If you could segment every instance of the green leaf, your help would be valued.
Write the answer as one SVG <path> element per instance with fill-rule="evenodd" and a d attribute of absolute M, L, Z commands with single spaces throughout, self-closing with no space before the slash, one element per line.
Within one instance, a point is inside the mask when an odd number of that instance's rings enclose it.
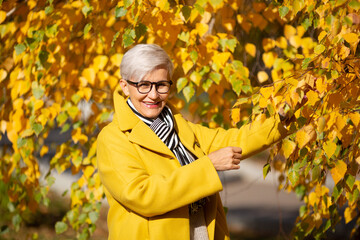
<path fill-rule="evenodd" d="M 48 187 L 50 187 L 54 184 L 56 179 L 54 179 L 56 178 L 50 175 L 46 177 L 46 179 Z"/>
<path fill-rule="evenodd" d="M 190 35 L 190 33 L 186 31 L 184 31 L 179 34 L 178 35 L 178 39 L 179 39 L 184 42 L 187 43 L 188 43 Z"/>
<path fill-rule="evenodd" d="M 64 124 L 64 125 L 61 130 L 60 133 L 62 133 L 67 132 L 70 128 L 71 125 L 68 123 Z"/>
<path fill-rule="evenodd" d="M 196 63 L 196 62 L 198 58 L 198 52 L 194 50 L 190 52 L 190 57 L 193 62 Z M 200 73 L 202 76 L 204 75 Z"/>
<path fill-rule="evenodd" d="M 91 6 L 85 5 L 82 9 L 82 13 L 83 13 L 85 17 L 87 17 L 89 13 L 90 14 L 92 12 L 93 8 Z"/>
<path fill-rule="evenodd" d="M 41 50 L 39 54 L 39 58 L 40 62 L 43 67 L 48 68 L 50 64 L 47 61 L 49 55 L 50 54 L 46 51 Z"/>
<path fill-rule="evenodd" d="M 38 47 L 39 42 L 37 41 L 35 40 L 37 39 L 31 38 L 26 38 L 26 44 L 30 47 L 28 48 L 32 51 Z"/>
<path fill-rule="evenodd" d="M 15 48 L 14 46 L 17 55 L 19 55 L 26 50 L 26 46 L 23 44 L 17 44 L 16 46 L 15 44 Z"/>
<path fill-rule="evenodd" d="M 133 29 L 126 29 L 124 34 L 123 37 L 123 45 L 125 48 L 132 45 L 134 42 L 135 34 L 135 30 Z"/>
<path fill-rule="evenodd" d="M 38 99 L 42 98 L 42 97 L 44 94 L 44 89 L 36 82 L 32 82 L 32 93 L 36 99 Z"/>
<path fill-rule="evenodd" d="M 263 174 L 264 180 L 268 174 L 271 170 L 270 164 L 268 163 L 266 163 L 263 167 Z"/>
<path fill-rule="evenodd" d="M 314 168 L 312 170 L 312 181 L 318 181 L 319 178 L 321 173 L 321 170 L 319 166 L 314 166 Z"/>
<path fill-rule="evenodd" d="M 18 138 L 17 143 L 17 147 L 20 148 L 26 144 L 27 142 L 27 140 L 23 138 Z"/>
<path fill-rule="evenodd" d="M 100 121 L 101 123 L 107 121 L 108 120 L 110 116 L 110 112 L 103 112 L 100 117 Z"/>
<path fill-rule="evenodd" d="M 47 6 L 45 9 L 45 14 L 48 15 L 53 12 L 54 9 L 53 6 Z"/>
<path fill-rule="evenodd" d="M 232 86 L 233 89 L 232 89 L 237 95 L 238 96 L 240 95 L 242 88 L 243 82 L 239 79 L 238 78 L 236 74 L 232 74 L 230 77 L 230 82 Z"/>
<path fill-rule="evenodd" d="M 42 125 L 38 123 L 33 123 L 35 124 L 31 124 L 33 125 L 31 126 L 37 136 L 38 136 L 43 129 L 43 126 Z"/>
<path fill-rule="evenodd" d="M 194 96 L 195 92 L 195 90 L 193 86 L 189 85 L 187 86 L 183 89 L 183 93 L 185 97 L 187 102 L 189 102 L 192 97 Z"/>
<path fill-rule="evenodd" d="M 176 83 L 177 90 L 178 94 L 188 83 L 188 79 L 184 77 L 180 78 L 179 78 Z"/>
<path fill-rule="evenodd" d="M 126 15 L 127 11 L 128 10 L 123 7 L 116 7 L 115 12 L 115 17 L 118 18 L 119 18 Z"/>
<path fill-rule="evenodd" d="M 94 211 L 89 213 L 89 217 L 92 223 L 94 223 L 98 220 L 99 216 L 99 213 Z"/>
<path fill-rule="evenodd" d="M 299 180 L 299 171 L 297 171 L 293 169 L 289 169 L 288 173 L 288 177 L 293 187 L 294 186 L 295 186 Z"/>
<path fill-rule="evenodd" d="M 137 38 L 139 38 L 144 35 L 146 34 L 147 30 L 147 26 L 141 23 L 139 23 L 135 28 L 135 34 Z"/>
<path fill-rule="evenodd" d="M 219 84 L 221 80 L 221 74 L 216 72 L 211 72 L 209 75 L 210 78 L 217 84 Z"/>
<path fill-rule="evenodd" d="M 279 13 L 281 18 L 285 17 L 288 13 L 289 12 L 289 8 L 285 6 L 283 6 L 279 8 Z"/>
<path fill-rule="evenodd" d="M 57 222 L 56 222 L 55 226 L 55 230 L 57 234 L 60 234 L 66 231 L 68 227 L 66 223 L 59 221 Z"/>
<path fill-rule="evenodd" d="M 333 190 L 332 196 L 334 199 L 333 201 L 335 204 L 342 193 L 343 191 L 343 187 L 339 184 L 335 186 Z"/>
<path fill-rule="evenodd" d="M 195 6 L 195 8 L 199 13 L 201 15 L 205 14 L 204 13 L 204 8 L 199 5 L 200 4 L 195 3 L 194 8 Z"/>
<path fill-rule="evenodd" d="M 202 82 L 202 87 L 206 93 L 212 85 L 213 83 L 213 81 L 212 80 L 208 78 L 207 80 L 206 78 L 206 80 Z"/>
<path fill-rule="evenodd" d="M 345 180 L 347 185 L 350 189 L 350 191 L 351 191 L 354 185 L 355 181 L 355 177 L 353 175 L 349 174 L 347 174 L 345 178 Z"/>
<path fill-rule="evenodd" d="M 304 28 L 306 30 L 308 30 L 309 27 L 311 27 L 312 23 L 309 19 L 310 18 L 306 18 L 301 24 Z"/>
<path fill-rule="evenodd" d="M 302 63 L 302 69 L 304 69 L 308 68 L 309 63 L 310 65 L 311 59 L 312 58 L 305 58 Z"/>
<path fill-rule="evenodd" d="M 124 0 L 124 7 L 127 8 L 131 5 L 133 4 L 133 0 Z"/>
<path fill-rule="evenodd" d="M 297 187 L 296 185 L 295 192 L 298 198 L 303 199 L 306 193 L 306 187 L 303 185 L 298 185 Z"/>
<path fill-rule="evenodd" d="M 357 0 L 353 0 L 347 5 L 357 11 L 358 10 L 360 9 L 360 2 Z"/>
<path fill-rule="evenodd" d="M 188 20 L 191 14 L 192 9 L 188 6 L 186 5 L 182 7 L 181 11 L 186 21 Z"/>
<path fill-rule="evenodd" d="M 111 47 L 113 47 L 116 41 L 120 34 L 119 30 L 118 32 L 116 32 L 113 38 L 111 43 Z"/>
<path fill-rule="evenodd" d="M 90 23 L 86 24 L 83 31 L 84 31 L 84 36 L 86 36 L 88 34 L 92 27 L 92 25 L 93 24 Z"/>
<path fill-rule="evenodd" d="M 316 54 L 320 54 L 325 51 L 326 48 L 325 47 L 323 44 L 321 44 L 317 45 L 314 49 L 314 51 Z"/>
<path fill-rule="evenodd" d="M 55 37 L 58 31 L 58 26 L 57 24 L 54 24 L 46 26 L 45 35 L 50 38 L 51 37 Z"/>

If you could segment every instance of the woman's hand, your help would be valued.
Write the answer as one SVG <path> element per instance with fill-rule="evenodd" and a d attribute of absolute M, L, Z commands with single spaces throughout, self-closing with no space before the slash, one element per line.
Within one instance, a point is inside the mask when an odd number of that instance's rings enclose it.
<path fill-rule="evenodd" d="M 240 159 L 242 155 L 242 149 L 239 147 L 226 147 L 210 153 L 208 156 L 212 162 L 214 166 L 217 171 L 222 171 L 235 169 L 239 169 Z"/>

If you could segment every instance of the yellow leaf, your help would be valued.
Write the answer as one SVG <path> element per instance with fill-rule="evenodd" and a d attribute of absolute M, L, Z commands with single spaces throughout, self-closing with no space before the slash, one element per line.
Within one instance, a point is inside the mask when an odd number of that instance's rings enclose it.
<path fill-rule="evenodd" d="M 250 56 L 255 57 L 256 53 L 256 47 L 255 45 L 251 43 L 247 43 L 245 46 L 245 50 Z"/>
<path fill-rule="evenodd" d="M 297 35 L 300 37 L 302 37 L 306 31 L 306 30 L 302 25 L 298 25 L 296 28 L 297 32 Z"/>
<path fill-rule="evenodd" d="M 33 0 L 29 0 L 27 4 L 28 5 L 30 10 L 34 8 L 37 4 L 37 1 Z"/>
<path fill-rule="evenodd" d="M 350 49 L 347 47 L 343 45 L 342 45 L 339 52 L 339 55 L 341 59 L 344 59 L 348 57 L 350 53 Z"/>
<path fill-rule="evenodd" d="M 41 108 L 44 104 L 43 100 L 39 99 L 36 99 L 34 105 L 34 111 L 35 111 Z"/>
<path fill-rule="evenodd" d="M 105 71 L 99 71 L 97 74 L 98 77 L 101 83 L 102 83 L 109 77 L 109 73 Z"/>
<path fill-rule="evenodd" d="M 75 144 L 80 141 L 80 142 L 84 142 L 88 141 L 88 137 L 85 135 L 81 133 L 81 128 L 77 128 L 73 130 L 71 134 L 72 136 L 72 140 L 73 140 Z"/>
<path fill-rule="evenodd" d="M 286 38 L 281 36 L 282 37 L 277 38 L 275 44 L 276 46 L 280 48 L 285 49 L 287 48 L 287 42 Z"/>
<path fill-rule="evenodd" d="M 312 207 L 313 206 L 316 204 L 318 204 L 319 200 L 319 198 L 317 197 L 315 192 L 311 192 L 309 195 L 309 203 Z"/>
<path fill-rule="evenodd" d="M 262 58 L 264 63 L 267 68 L 271 68 L 272 67 L 274 63 L 276 58 L 277 58 L 277 54 L 274 52 L 266 52 L 265 54 L 264 52 Z"/>
<path fill-rule="evenodd" d="M 92 93 L 92 89 L 88 87 L 87 87 L 83 89 L 85 99 L 88 101 L 90 100 Z"/>
<path fill-rule="evenodd" d="M 356 159 L 356 161 L 359 165 L 360 163 L 360 157 L 359 155 Z"/>
<path fill-rule="evenodd" d="M 300 148 L 302 148 L 312 140 L 316 138 L 316 133 L 314 127 L 310 124 L 308 125 L 307 125 L 302 128 L 296 133 L 295 140 L 299 147 Z"/>
<path fill-rule="evenodd" d="M 358 41 L 359 37 L 358 34 L 354 33 L 346 33 L 348 34 L 344 34 L 343 37 L 345 40 L 346 41 L 349 43 L 353 43 L 357 41 Z"/>
<path fill-rule="evenodd" d="M 285 25 L 284 30 L 284 34 L 285 38 L 289 40 L 291 38 L 289 37 L 295 36 L 296 32 L 296 30 L 293 26 L 289 25 Z"/>
<path fill-rule="evenodd" d="M 266 99 L 269 99 L 272 94 L 274 90 L 273 91 L 273 87 L 262 87 L 260 90 L 261 95 Z"/>
<path fill-rule="evenodd" d="M 225 64 L 228 60 L 231 55 L 231 53 L 227 52 L 221 52 L 223 53 L 215 54 L 213 58 L 214 63 L 218 64 L 220 66 L 224 66 Z"/>
<path fill-rule="evenodd" d="M 331 158 L 335 152 L 336 150 L 337 145 L 333 142 L 331 141 L 326 142 L 323 146 L 323 148 L 328 158 Z"/>
<path fill-rule="evenodd" d="M 240 108 L 233 108 L 231 111 L 231 118 L 234 124 L 238 123 L 240 120 Z"/>
<path fill-rule="evenodd" d="M 203 37 L 207 32 L 209 28 L 209 26 L 207 24 L 203 23 L 196 23 L 196 29 L 200 37 Z"/>
<path fill-rule="evenodd" d="M 322 31 L 319 35 L 318 37 L 318 41 L 321 42 L 327 34 L 327 32 L 326 31 Z"/>
<path fill-rule="evenodd" d="M 84 177 L 87 179 L 89 179 L 94 172 L 95 170 L 96 169 L 92 166 L 90 165 L 86 167 L 84 171 L 83 169 Z"/>
<path fill-rule="evenodd" d="M 281 151 L 285 158 L 289 158 L 289 157 L 293 152 L 294 151 L 296 146 L 295 142 L 294 142 L 290 140 L 286 139 L 282 141 Z"/>
<path fill-rule="evenodd" d="M 265 38 L 262 40 L 262 44 L 263 48 L 265 51 L 266 52 L 274 48 L 275 46 L 276 45 L 274 40 L 269 38 Z"/>
<path fill-rule="evenodd" d="M 324 130 L 326 125 L 326 121 L 325 117 L 321 116 L 320 118 L 319 116 L 318 123 L 318 129 L 319 133 L 322 133 Z"/>
<path fill-rule="evenodd" d="M 346 163 L 341 160 L 339 160 L 335 163 L 335 167 L 331 169 L 331 174 L 334 181 L 335 185 L 343 178 L 347 170 L 347 166 Z"/>
<path fill-rule="evenodd" d="M 45 145 L 43 145 L 40 151 L 40 155 L 41 157 L 45 155 L 48 151 L 48 147 Z"/>
<path fill-rule="evenodd" d="M 357 213 L 356 209 L 354 209 L 349 207 L 348 206 L 345 210 L 344 214 L 345 220 L 346 225 L 348 223 L 352 220 L 357 216 Z"/>
<path fill-rule="evenodd" d="M 116 77 L 112 76 L 110 76 L 107 80 L 108 83 L 111 89 L 114 89 L 117 85 L 119 81 Z"/>
<path fill-rule="evenodd" d="M 260 83 L 262 83 L 266 82 L 269 78 L 268 74 L 264 71 L 259 71 L 257 75 L 257 77 Z"/>
<path fill-rule="evenodd" d="M 101 70 L 103 70 L 106 65 L 108 61 L 108 57 L 104 55 L 98 55 L 100 56 L 96 56 L 93 61 L 94 63 L 94 68 L 96 71 Z"/>
<path fill-rule="evenodd" d="M 311 90 L 307 92 L 306 95 L 308 99 L 308 103 L 312 106 L 314 106 L 317 102 L 318 101 L 319 101 L 318 93 L 312 90 Z"/>
<path fill-rule="evenodd" d="M 187 74 L 189 70 L 193 67 L 193 62 L 189 60 L 185 61 L 182 65 L 182 69 L 183 67 L 184 74 Z"/>
<path fill-rule="evenodd" d="M 117 53 L 113 55 L 110 57 L 111 64 L 112 63 L 114 65 L 119 67 L 120 66 L 123 55 L 124 54 Z"/>
<path fill-rule="evenodd" d="M 3 69 L 0 69 L 0 84 L 4 79 L 5 81 L 5 79 L 7 76 L 7 71 Z"/>
<path fill-rule="evenodd" d="M 6 12 L 4 11 L 0 11 L 0 25 L 6 18 Z"/>
<path fill-rule="evenodd" d="M 319 90 L 319 93 L 322 93 L 326 91 L 327 89 L 327 84 L 325 83 L 323 78 L 318 78 L 316 81 L 316 88 L 318 92 Z"/>
<path fill-rule="evenodd" d="M 296 35 L 297 36 L 291 36 L 289 39 L 290 44 L 296 48 L 299 48 L 301 46 L 302 42 L 302 40 L 300 36 Z"/>
<path fill-rule="evenodd" d="M 339 132 L 345 127 L 346 123 L 346 122 L 342 116 L 343 115 L 338 115 L 336 119 L 336 125 L 337 129 Z"/>
<path fill-rule="evenodd" d="M 198 86 L 199 86 L 201 81 L 202 77 L 200 74 L 200 73 L 193 71 L 195 72 L 192 72 L 190 76 L 190 80 L 196 84 Z"/>
<path fill-rule="evenodd" d="M 90 85 L 94 85 L 95 81 L 95 70 L 92 68 L 87 68 L 83 70 L 82 75 Z"/>
<path fill-rule="evenodd" d="M 324 195 L 329 193 L 329 189 L 327 187 L 320 184 L 317 184 L 315 190 L 316 196 L 319 198 L 324 196 Z"/>
<path fill-rule="evenodd" d="M 349 116 L 351 120 L 355 126 L 356 127 L 358 127 L 360 122 L 360 113 L 356 113 L 357 112 L 353 113 L 350 113 Z"/>

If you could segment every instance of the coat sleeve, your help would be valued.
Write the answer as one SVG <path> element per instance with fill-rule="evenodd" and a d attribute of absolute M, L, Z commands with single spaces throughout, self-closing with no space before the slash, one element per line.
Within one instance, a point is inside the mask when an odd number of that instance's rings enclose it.
<path fill-rule="evenodd" d="M 97 157 L 99 173 L 104 186 L 114 199 L 132 211 L 146 217 L 150 217 L 163 214 L 172 210 L 185 206 L 202 198 L 213 194 L 222 190 L 222 185 L 217 173 L 210 160 L 206 155 L 193 163 L 182 167 L 176 167 L 168 177 L 160 174 L 149 174 L 143 162 L 132 143 L 128 141 L 127 136 L 119 130 L 111 127 L 105 127 L 98 136 L 97 143 Z"/>
<path fill-rule="evenodd" d="M 242 159 L 248 158 L 248 157 L 264 150 L 274 143 L 287 136 L 287 129 L 282 124 L 278 116 L 269 118 L 264 121 L 258 120 L 243 126 L 239 129 L 234 128 L 227 130 L 220 128 L 214 129 L 210 129 L 200 125 L 189 123 L 205 153 L 208 154 L 221 148 L 229 146 L 236 146 L 242 148 Z"/>

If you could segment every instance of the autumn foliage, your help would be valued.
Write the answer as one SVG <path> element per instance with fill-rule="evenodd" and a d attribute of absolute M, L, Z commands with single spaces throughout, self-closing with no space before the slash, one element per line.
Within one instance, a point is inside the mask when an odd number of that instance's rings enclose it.
<path fill-rule="evenodd" d="M 360 3 L 356 0 L 315 1 L 311 0 L 278 1 L 218 0 L 179 1 L 151 0 L 136 1 L 130 0 L 116 2 L 103 0 L 63 1 L 50 0 L 6 1 L 0 0 L 0 128 L 3 140 L 9 139 L 11 145 L 2 146 L 0 153 L 0 187 L 5 186 L 5 209 L 14 228 L 18 229 L 29 213 L 34 212 L 41 206 L 49 206 L 48 194 L 54 181 L 53 173 L 67 170 L 80 176 L 67 192 L 71 198 L 71 209 L 55 227 L 58 233 L 64 232 L 69 226 L 78 232 L 78 238 L 86 239 L 94 232 L 104 194 L 96 168 L 96 136 L 100 129 L 110 121 L 112 112 L 112 93 L 120 78 L 119 65 L 124 52 L 136 43 L 155 43 L 163 47 L 173 60 L 175 68 L 174 77 L 176 88 L 172 103 L 177 107 L 188 111 L 193 119 L 211 127 L 238 127 L 257 118 L 262 119 L 273 116 L 281 109 L 295 120 L 287 127 L 293 134 L 271 148 L 271 156 L 264 168 L 264 178 L 271 169 L 279 171 L 279 189 L 296 192 L 303 201 L 292 237 L 301 239 L 309 235 L 321 237 L 344 217 L 346 223 L 354 220 L 359 228 L 360 184 L 357 175 L 360 162 L 360 79 L 360 51 L 358 47 L 360 27 Z M 63 134 L 70 133 L 67 140 L 58 145 L 47 142 L 49 134 L 56 129 Z M 50 155 L 50 170 L 46 173 L 39 173 L 39 158 Z M 306 99 L 306 103 L 297 112 L 294 107 Z M 326 185 L 329 179 L 335 184 Z"/>

